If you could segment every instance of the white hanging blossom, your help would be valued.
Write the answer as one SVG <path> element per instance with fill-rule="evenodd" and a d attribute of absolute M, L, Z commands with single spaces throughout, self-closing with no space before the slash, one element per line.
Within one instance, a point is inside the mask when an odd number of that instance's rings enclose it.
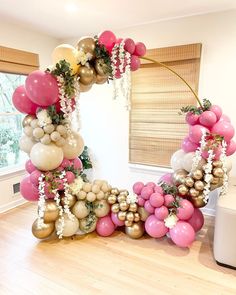
<path fill-rule="evenodd" d="M 67 181 L 65 169 L 64 171 L 63 169 L 59 177 L 59 178 L 63 180 L 64 188 L 64 204 L 63 209 L 65 214 L 66 213 L 71 220 L 73 217 L 73 215 L 70 210 L 69 205 L 69 197 L 71 197 L 71 195 L 69 191 L 69 185 Z"/>
<path fill-rule="evenodd" d="M 92 59 L 92 57 L 93 57 L 91 53 L 86 53 L 82 50 L 79 50 L 77 53 L 77 64 L 85 65 L 88 61 Z"/>
<path fill-rule="evenodd" d="M 46 109 L 40 109 L 37 113 L 36 115 L 38 119 L 38 125 L 41 127 L 45 127 L 47 125 L 52 123 L 52 121 Z"/>
<path fill-rule="evenodd" d="M 38 220 L 37 218 L 38 225 L 41 229 L 44 224 L 44 220 L 45 204 L 46 195 L 45 194 L 45 180 L 44 182 L 45 175 L 43 174 L 42 173 L 38 179 L 39 181 L 38 189 L 39 193 L 38 210 Z"/>
<path fill-rule="evenodd" d="M 138 201 L 138 196 L 135 194 L 129 194 L 126 199 L 126 202 L 129 204 L 137 203 Z"/>
<path fill-rule="evenodd" d="M 197 169 L 202 158 L 202 156 L 201 155 L 203 150 L 205 149 L 206 145 L 206 133 L 205 130 L 202 134 L 201 140 L 200 143 L 200 147 L 198 147 L 193 158 L 193 161 L 191 170 L 190 174 L 194 172 Z"/>
<path fill-rule="evenodd" d="M 70 184 L 69 185 L 69 190 L 72 195 L 78 196 L 79 193 L 83 186 L 84 182 L 81 176 L 79 176 Z"/>
<path fill-rule="evenodd" d="M 167 216 L 168 217 L 164 219 L 165 226 L 170 229 L 174 227 L 179 219 L 178 218 L 175 214 L 171 213 Z"/>
<path fill-rule="evenodd" d="M 221 188 L 220 195 L 225 195 L 227 193 L 228 189 L 228 177 L 226 163 L 226 157 L 227 159 L 226 152 L 227 145 L 226 141 L 223 140 L 222 143 L 222 150 L 220 159 L 223 165 L 222 168 L 224 172 L 223 181 L 223 186 Z"/>
<path fill-rule="evenodd" d="M 56 190 L 53 190 L 54 196 L 55 194 L 54 199 L 59 210 L 59 217 L 57 230 L 57 234 L 60 240 L 63 236 L 64 223 L 63 208 L 60 203 L 60 196 L 58 192 L 58 189 L 54 189 Z"/>
<path fill-rule="evenodd" d="M 204 201 L 206 204 L 209 198 L 210 188 L 210 186 L 212 178 L 212 163 L 215 156 L 213 151 L 211 148 L 208 152 L 208 156 L 207 163 L 208 164 L 204 165 L 204 180 L 206 184 L 205 184 L 203 192 L 204 200 Z"/>

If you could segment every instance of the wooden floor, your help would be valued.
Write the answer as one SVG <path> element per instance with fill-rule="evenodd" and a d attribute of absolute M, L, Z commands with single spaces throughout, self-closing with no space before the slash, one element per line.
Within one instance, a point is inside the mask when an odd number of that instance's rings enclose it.
<path fill-rule="evenodd" d="M 188 295 L 196 294 L 201 295 L 236 294 L 236 271 L 217 266 L 213 258 L 212 250 L 213 232 L 213 220 L 208 218 L 205 225 L 190 250 L 177 248 L 168 239 L 157 240 L 147 237 L 137 240 L 132 240 L 123 233 L 118 231 L 111 237 L 106 238 L 98 237 L 95 233 L 85 236 L 72 239 L 39 241 L 31 235 L 31 225 L 35 217 L 36 206 L 28 204 L 0 215 L 0 294 L 6 295 L 11 294 L 64 294 L 80 294 L 84 295 L 91 294 L 130 294 L 141 294 L 145 295 L 152 294 L 159 295 L 163 294 Z"/>

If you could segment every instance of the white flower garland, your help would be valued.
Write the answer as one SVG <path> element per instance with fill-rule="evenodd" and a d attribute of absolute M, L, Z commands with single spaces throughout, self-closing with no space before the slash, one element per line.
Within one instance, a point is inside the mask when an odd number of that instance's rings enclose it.
<path fill-rule="evenodd" d="M 202 158 L 202 151 L 205 149 L 206 145 L 206 132 L 203 132 L 202 135 L 200 143 L 200 147 L 198 147 L 193 158 L 192 168 L 191 169 L 190 174 L 194 172 L 197 169 L 200 162 Z"/>
<path fill-rule="evenodd" d="M 138 201 L 138 196 L 135 194 L 129 194 L 126 199 L 126 202 L 129 204 L 137 203 Z"/>
<path fill-rule="evenodd" d="M 178 218 L 176 215 L 176 214 L 171 213 L 167 216 L 168 217 L 164 219 L 165 226 L 170 229 L 174 227 L 179 219 Z"/>
<path fill-rule="evenodd" d="M 204 199 L 204 201 L 206 204 L 209 198 L 210 188 L 210 186 L 212 178 L 212 163 L 215 156 L 213 151 L 211 148 L 208 152 L 208 156 L 207 163 L 208 164 L 204 165 L 204 180 L 206 183 L 204 187 L 203 193 Z"/>
<path fill-rule="evenodd" d="M 46 196 L 45 193 L 45 180 L 44 182 L 45 175 L 43 174 L 42 173 L 38 179 L 39 181 L 38 189 L 39 193 L 38 210 L 38 218 L 37 220 L 39 228 L 42 228 L 43 224 L 44 226 L 44 221 L 45 203 Z"/>
<path fill-rule="evenodd" d="M 222 150 L 221 154 L 220 159 L 221 160 L 223 165 L 222 168 L 224 172 L 223 181 L 223 186 L 221 188 L 220 195 L 225 195 L 227 193 L 228 189 L 228 177 L 226 163 L 226 157 L 227 159 L 226 152 L 227 145 L 226 141 L 223 140 L 222 143 Z"/>
<path fill-rule="evenodd" d="M 58 192 L 58 189 L 54 189 L 56 190 L 53 190 L 53 192 L 55 195 L 54 199 L 56 202 L 56 204 L 59 210 L 59 216 L 58 223 L 57 232 L 56 232 L 60 240 L 63 236 L 64 223 L 63 208 L 60 203 L 60 196 Z"/>

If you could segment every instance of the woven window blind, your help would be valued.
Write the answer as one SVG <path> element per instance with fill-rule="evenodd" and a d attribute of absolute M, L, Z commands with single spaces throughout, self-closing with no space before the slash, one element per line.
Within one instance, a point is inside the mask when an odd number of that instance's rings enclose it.
<path fill-rule="evenodd" d="M 170 159 L 173 152 L 180 148 L 181 142 L 187 132 L 187 126 L 185 123 L 184 116 L 178 115 L 179 111 L 182 106 L 196 103 L 193 95 L 182 81 L 167 69 L 147 61 L 142 61 L 141 68 L 132 74 L 131 107 L 130 117 L 129 156 L 130 163 L 140 164 L 164 167 L 169 167 Z M 199 74 L 201 51 L 201 44 L 191 44 L 187 45 L 148 50 L 146 56 L 157 60 L 164 63 L 173 69 L 185 79 L 196 92 L 198 91 Z"/>
<path fill-rule="evenodd" d="M 39 59 L 38 54 L 33 53 L 15 49 L 10 48 L 6 47 L 0 46 L 0 72 L 4 72 L 18 74 L 28 74 L 33 71 L 38 69 L 39 67 Z"/>

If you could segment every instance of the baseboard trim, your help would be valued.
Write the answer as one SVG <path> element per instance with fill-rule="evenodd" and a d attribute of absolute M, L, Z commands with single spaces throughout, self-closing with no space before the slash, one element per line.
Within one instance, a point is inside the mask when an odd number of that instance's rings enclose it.
<path fill-rule="evenodd" d="M 11 202 L 0 206 L 0 213 L 3 213 L 7 211 L 17 207 L 28 202 L 26 199 L 22 198 L 15 200 Z"/>

